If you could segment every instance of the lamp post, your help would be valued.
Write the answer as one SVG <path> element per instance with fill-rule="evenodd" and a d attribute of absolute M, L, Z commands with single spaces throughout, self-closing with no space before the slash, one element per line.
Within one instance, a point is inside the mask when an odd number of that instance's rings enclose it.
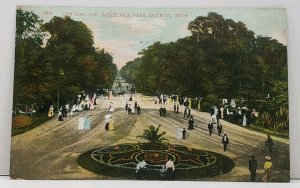
<path fill-rule="evenodd" d="M 60 92 L 60 87 L 59 82 L 57 88 L 58 88 L 57 91 L 57 111 L 59 114 L 59 107 L 60 109 L 59 105 L 60 95 L 59 90 Z M 58 73 L 58 79 L 61 79 L 59 77 L 64 75 L 63 69 L 60 67 Z"/>

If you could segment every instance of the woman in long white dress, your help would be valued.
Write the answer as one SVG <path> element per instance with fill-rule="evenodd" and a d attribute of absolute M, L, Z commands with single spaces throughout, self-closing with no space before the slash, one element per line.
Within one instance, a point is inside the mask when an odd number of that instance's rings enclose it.
<path fill-rule="evenodd" d="M 76 105 L 74 104 L 71 109 L 70 112 L 69 116 L 73 117 L 74 113 L 75 110 L 76 112 Z"/>
<path fill-rule="evenodd" d="M 241 125 L 246 126 L 247 126 L 247 121 L 246 114 L 244 114 L 243 119 L 243 124 Z"/>
<path fill-rule="evenodd" d="M 178 140 L 182 140 L 183 139 L 183 135 L 182 134 L 183 128 L 177 128 L 177 138 Z"/>
<path fill-rule="evenodd" d="M 84 129 L 84 125 L 85 121 L 82 115 L 79 117 L 78 124 L 78 130 L 83 130 Z"/>

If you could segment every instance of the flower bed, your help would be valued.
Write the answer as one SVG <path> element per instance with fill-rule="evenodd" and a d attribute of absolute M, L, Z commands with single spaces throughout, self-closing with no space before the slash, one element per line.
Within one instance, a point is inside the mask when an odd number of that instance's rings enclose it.
<path fill-rule="evenodd" d="M 220 154 L 208 151 L 191 148 L 181 145 L 168 145 L 167 150 L 145 150 L 147 144 L 122 144 L 113 146 L 96 149 L 88 151 L 79 156 L 78 162 L 82 167 L 95 173 L 130 179 L 136 179 L 136 175 L 135 168 L 140 161 L 145 160 L 147 164 L 146 175 L 146 179 L 154 179 L 152 180 L 163 179 L 160 175 L 161 170 L 170 157 L 174 161 L 175 167 L 175 180 L 194 179 L 219 175 L 229 172 L 234 166 L 234 162 L 229 158 Z"/>

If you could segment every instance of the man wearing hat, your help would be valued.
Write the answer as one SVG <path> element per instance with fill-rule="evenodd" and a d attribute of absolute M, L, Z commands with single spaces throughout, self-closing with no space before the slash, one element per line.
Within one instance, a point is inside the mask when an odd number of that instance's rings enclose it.
<path fill-rule="evenodd" d="M 254 182 L 256 178 L 257 163 L 257 162 L 254 155 L 249 156 L 252 158 L 249 160 L 249 169 L 251 176 L 251 181 Z"/>
<path fill-rule="evenodd" d="M 265 182 L 269 182 L 271 179 L 271 172 L 272 166 L 271 157 L 269 156 L 265 156 L 266 162 L 264 164 L 265 174 L 263 178 L 264 183 Z"/>

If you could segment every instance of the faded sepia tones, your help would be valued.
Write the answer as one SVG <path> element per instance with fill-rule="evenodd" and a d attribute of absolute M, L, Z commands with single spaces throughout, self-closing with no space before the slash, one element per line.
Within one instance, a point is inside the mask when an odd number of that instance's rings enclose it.
<path fill-rule="evenodd" d="M 96 179 L 169 180 L 288 182 L 290 177 L 289 154 L 289 143 L 287 50 L 286 9 L 234 8 L 128 8 L 58 7 L 19 6 L 16 10 L 16 37 L 14 93 L 12 135 L 11 168 L 10 176 L 14 179 Z"/>

